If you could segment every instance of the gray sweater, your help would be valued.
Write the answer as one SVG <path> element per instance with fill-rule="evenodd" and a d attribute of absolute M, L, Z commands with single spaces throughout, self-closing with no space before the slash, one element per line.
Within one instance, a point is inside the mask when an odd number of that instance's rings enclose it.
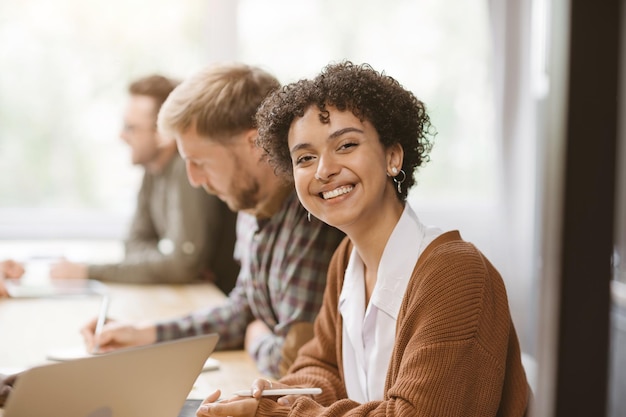
<path fill-rule="evenodd" d="M 136 209 L 125 244 L 125 257 L 120 263 L 89 265 L 89 278 L 104 281 L 132 283 L 188 283 L 204 280 L 212 280 L 227 294 L 234 286 L 239 268 L 233 258 L 236 215 L 220 200 L 201 189 L 192 187 L 187 179 L 184 160 L 176 153 L 166 167 L 158 174 L 145 172 L 138 196 Z"/>

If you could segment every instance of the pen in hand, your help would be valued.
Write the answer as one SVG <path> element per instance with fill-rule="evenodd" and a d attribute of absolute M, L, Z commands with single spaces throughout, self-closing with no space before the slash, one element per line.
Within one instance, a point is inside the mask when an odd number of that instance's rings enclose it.
<path fill-rule="evenodd" d="M 92 353 L 99 353 L 100 346 L 97 340 L 98 337 L 101 332 L 104 325 L 106 321 L 110 299 L 108 295 L 104 295 L 102 300 L 98 317 L 94 333 L 94 345 Z"/>
<path fill-rule="evenodd" d="M 266 389 L 262 392 L 261 396 L 273 396 L 296 395 L 314 395 L 321 394 L 322 390 L 319 388 L 285 388 L 281 389 Z M 233 393 L 233 395 L 240 396 L 251 396 L 253 395 L 251 390 L 241 390 Z"/>

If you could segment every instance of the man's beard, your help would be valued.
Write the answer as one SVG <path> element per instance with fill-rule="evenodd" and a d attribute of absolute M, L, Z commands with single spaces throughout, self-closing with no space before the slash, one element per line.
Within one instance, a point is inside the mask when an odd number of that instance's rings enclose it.
<path fill-rule="evenodd" d="M 233 183 L 233 189 L 237 188 L 237 193 L 231 197 L 227 203 L 229 207 L 232 211 L 254 211 L 258 203 L 258 196 L 260 185 L 256 178 L 248 177 L 248 181 L 245 179 L 238 179 L 240 184 L 246 183 L 245 186 L 239 187 L 236 188 Z"/>

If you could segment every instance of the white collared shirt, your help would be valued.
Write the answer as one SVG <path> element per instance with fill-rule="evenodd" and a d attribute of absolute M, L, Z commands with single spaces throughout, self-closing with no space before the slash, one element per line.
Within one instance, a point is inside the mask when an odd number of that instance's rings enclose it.
<path fill-rule="evenodd" d="M 405 208 L 385 247 L 378 269 L 377 280 L 366 310 L 365 303 L 365 286 L 364 265 L 357 251 L 353 249 L 346 270 L 344 282 L 339 301 L 339 311 L 343 319 L 343 337 L 342 354 L 348 398 L 361 403 L 383 399 L 385 380 L 395 341 L 396 321 L 407 286 L 416 263 L 423 250 L 438 236 L 442 233 L 441 229 L 424 226 L 407 203 Z"/>

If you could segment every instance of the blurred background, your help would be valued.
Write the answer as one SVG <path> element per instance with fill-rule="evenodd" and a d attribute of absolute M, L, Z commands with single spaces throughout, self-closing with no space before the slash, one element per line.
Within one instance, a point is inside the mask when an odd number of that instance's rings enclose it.
<path fill-rule="evenodd" d="M 246 62 L 269 70 L 285 83 L 316 74 L 327 63 L 344 59 L 369 63 L 395 77 L 427 104 L 439 134 L 430 165 L 418 177 L 423 199 L 481 200 L 493 198 L 496 185 L 491 57 L 486 4 L 479 0 L 472 0 L 454 8 L 434 0 L 397 2 L 393 7 L 381 8 L 378 2 L 314 0 L 303 3 L 283 0 L 257 1 L 162 1 L 155 4 L 140 0 L 120 1 L 30 0 L 0 3 L 0 149 L 2 174 L 0 178 L 1 209 L 12 218 L 11 224 L 2 224 L 2 237 L 119 237 L 133 205 L 139 169 L 131 167 L 128 150 L 118 137 L 128 82 L 153 71 L 181 79 L 208 63 L 221 60 Z"/>
<path fill-rule="evenodd" d="M 42 257 L 67 256 L 76 259 L 111 259 L 121 255 L 121 244 L 134 204 L 142 170 L 131 165 L 129 152 L 119 137 L 128 82 L 153 72 L 182 79 L 211 62 L 240 61 L 265 68 L 285 83 L 315 75 L 326 63 L 348 59 L 387 72 L 426 103 L 437 133 L 430 163 L 416 174 L 417 182 L 408 199 L 424 222 L 448 229 L 459 229 L 464 238 L 475 243 L 503 274 L 532 385 L 553 395 L 555 377 L 546 372 L 542 386 L 536 363 L 547 340 L 551 365 L 560 346 L 551 338 L 542 336 L 541 323 L 552 323 L 545 332 L 555 333 L 559 313 L 541 306 L 558 305 L 558 281 L 553 284 L 548 254 L 551 244 L 552 210 L 560 210 L 561 196 L 549 194 L 564 181 L 559 169 L 565 150 L 559 118 L 564 118 L 567 48 L 572 1 L 401 0 L 383 3 L 372 0 L 197 0 L 152 2 L 145 0 L 24 0 L 0 2 L 0 256 L 27 257 L 38 247 Z M 621 246 L 616 244 L 613 261 L 615 295 L 626 281 L 618 261 Z M 612 383 L 615 390 L 625 386 Z M 551 400 L 543 406 L 551 410 Z"/>

